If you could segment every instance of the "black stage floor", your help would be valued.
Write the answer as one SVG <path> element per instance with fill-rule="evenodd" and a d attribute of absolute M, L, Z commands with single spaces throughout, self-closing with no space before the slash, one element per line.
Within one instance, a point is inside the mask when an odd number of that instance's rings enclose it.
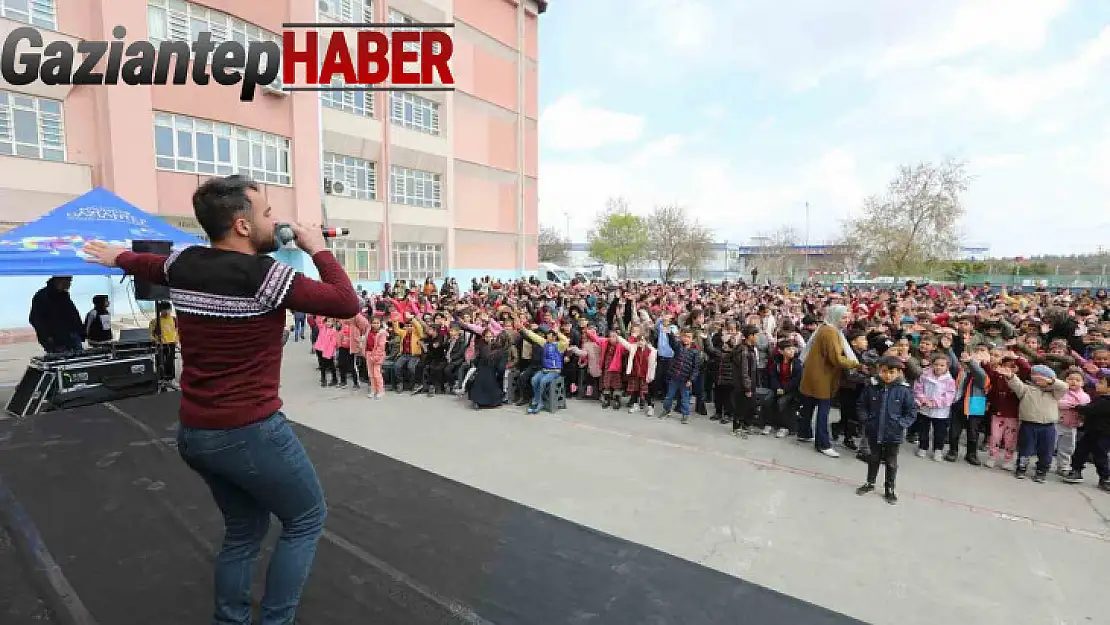
<path fill-rule="evenodd" d="M 317 468 L 329 502 L 329 518 L 299 615 L 299 625 L 416 625 L 454 623 L 554 625 L 595 623 L 609 625 L 757 623 L 761 625 L 842 625 L 858 621 L 670 555 L 542 513 L 307 428 L 295 426 Z M 0 518 L 7 533 L 0 533 L 0 623 L 75 623 L 107 625 L 194 625 L 210 622 L 211 562 L 222 535 L 222 520 L 203 483 L 180 460 L 173 445 L 178 395 L 166 394 L 37 416 L 22 424 L 0 422 Z M 52 557 L 58 571 L 42 571 Z M 33 554 L 36 539 L 45 547 Z"/>

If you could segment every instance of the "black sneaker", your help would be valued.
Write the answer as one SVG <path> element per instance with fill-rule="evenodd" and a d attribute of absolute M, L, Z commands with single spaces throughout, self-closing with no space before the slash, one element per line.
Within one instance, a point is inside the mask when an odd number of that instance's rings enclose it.
<path fill-rule="evenodd" d="M 1038 471 L 1033 475 L 1032 481 L 1036 483 L 1044 483 L 1046 480 L 1046 475 L 1048 474 Z"/>
<path fill-rule="evenodd" d="M 1062 480 L 1067 483 L 1072 484 L 1078 484 L 1083 482 L 1083 478 L 1080 472 L 1073 470 L 1066 475 L 1062 476 Z"/>
<path fill-rule="evenodd" d="M 846 437 L 843 444 L 845 448 L 854 451 L 858 450 L 858 447 L 855 441 L 851 437 Z"/>
<path fill-rule="evenodd" d="M 868 482 L 863 485 L 859 487 L 855 491 L 857 495 L 865 495 L 874 491 L 875 490 L 875 486 L 872 482 Z"/>
<path fill-rule="evenodd" d="M 1016 468 L 1015 471 L 1015 478 L 1021 480 L 1026 478 L 1026 468 Z"/>
<path fill-rule="evenodd" d="M 944 460 L 948 462 L 953 463 L 957 461 L 958 457 L 957 453 L 950 452 L 944 456 Z"/>
<path fill-rule="evenodd" d="M 1110 492 L 1110 480 L 1100 480 L 1098 487 L 1101 490 L 1105 492 Z"/>
<path fill-rule="evenodd" d="M 884 499 L 888 504 L 892 505 L 897 504 L 898 498 L 893 488 L 889 487 L 885 489 Z"/>
<path fill-rule="evenodd" d="M 977 456 L 973 455 L 968 455 L 970 456 L 965 457 L 965 461 L 969 464 L 973 466 L 982 466 L 982 463 Z"/>

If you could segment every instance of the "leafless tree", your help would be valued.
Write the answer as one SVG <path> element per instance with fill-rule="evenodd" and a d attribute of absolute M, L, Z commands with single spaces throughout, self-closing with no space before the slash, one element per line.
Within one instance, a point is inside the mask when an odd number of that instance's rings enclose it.
<path fill-rule="evenodd" d="M 684 241 L 680 249 L 678 264 L 687 271 L 688 276 L 692 279 L 700 278 L 705 266 L 711 255 L 714 241 L 713 231 L 695 221 L 689 225 L 684 237 Z"/>
<path fill-rule="evenodd" d="M 647 222 L 649 226 L 649 248 L 650 258 L 656 263 L 660 278 L 666 282 L 673 280 L 676 272 L 682 265 L 684 247 L 691 232 L 691 222 L 684 207 L 672 204 L 656 207 L 648 217 Z"/>
<path fill-rule="evenodd" d="M 760 243 L 758 252 L 753 262 L 753 267 L 758 269 L 760 279 L 777 281 L 790 278 L 790 270 L 797 255 L 792 248 L 799 245 L 800 238 L 798 232 L 793 227 L 783 226 L 770 233 L 755 238 Z"/>
<path fill-rule="evenodd" d="M 569 242 L 563 233 L 555 228 L 547 226 L 541 226 L 538 236 L 538 254 L 540 262 L 561 263 L 566 262 L 569 249 Z"/>
<path fill-rule="evenodd" d="M 953 258 L 959 252 L 960 238 L 957 226 L 965 211 L 962 200 L 973 181 L 965 162 L 948 159 L 938 164 L 926 162 L 902 166 L 883 194 L 864 199 L 862 214 L 846 223 L 848 232 L 872 261 L 877 272 L 902 277 L 927 271 L 932 264 Z"/>

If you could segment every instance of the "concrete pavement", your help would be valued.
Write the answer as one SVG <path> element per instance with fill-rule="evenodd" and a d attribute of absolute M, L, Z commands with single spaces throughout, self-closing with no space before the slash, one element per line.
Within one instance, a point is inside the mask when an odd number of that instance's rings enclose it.
<path fill-rule="evenodd" d="M 864 479 L 864 465 L 847 455 L 835 460 L 816 454 L 809 445 L 759 436 L 744 440 L 727 435 L 728 428 L 695 416 L 688 425 L 599 408 L 599 404 L 571 401 L 569 410 L 531 416 L 514 407 L 475 412 L 455 398 L 391 395 L 381 400 L 366 399 L 365 392 L 321 388 L 305 343 L 287 346 L 282 392 L 288 416 L 293 420 L 441 475 L 582 524 L 694 561 L 876 624 L 921 625 L 946 622 L 1052 625 L 1110 622 L 1102 592 L 1106 560 L 1110 555 L 1110 496 L 1095 489 L 1093 480 L 1077 488 L 1052 479 L 1040 486 L 999 471 L 919 459 L 904 449 L 899 480 L 901 503 L 890 507 L 877 496 L 857 497 L 852 490 Z M 14 383 L 34 348 L 13 345 L 0 350 L 0 382 Z M 738 622 L 742 615 L 722 616 L 722 622 Z"/>

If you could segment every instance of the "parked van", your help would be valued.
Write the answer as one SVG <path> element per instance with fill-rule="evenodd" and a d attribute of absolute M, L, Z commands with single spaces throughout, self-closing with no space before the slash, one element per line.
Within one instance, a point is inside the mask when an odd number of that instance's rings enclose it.
<path fill-rule="evenodd" d="M 547 263 L 541 262 L 538 266 L 537 276 L 540 281 L 544 283 L 551 283 L 563 285 L 569 284 L 571 280 L 571 276 L 567 270 L 560 266 L 552 263 Z"/>

